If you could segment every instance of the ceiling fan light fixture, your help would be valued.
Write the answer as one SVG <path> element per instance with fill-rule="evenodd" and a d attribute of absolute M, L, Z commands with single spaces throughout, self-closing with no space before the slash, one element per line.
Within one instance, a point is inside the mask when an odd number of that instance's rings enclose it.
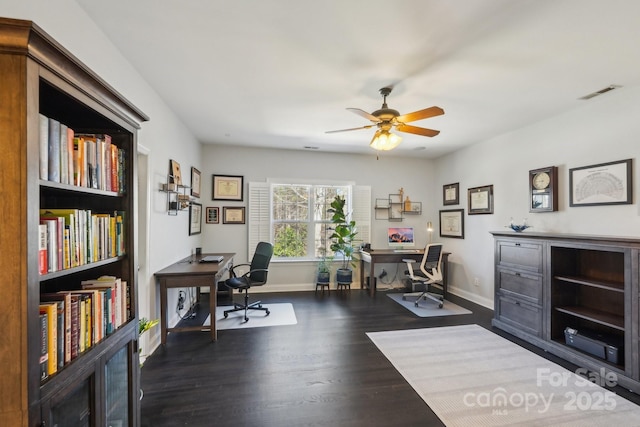
<path fill-rule="evenodd" d="M 402 137 L 392 133 L 387 130 L 378 130 L 375 134 L 370 144 L 370 147 L 376 150 L 381 151 L 387 151 L 391 150 L 395 148 L 401 143 Z"/>

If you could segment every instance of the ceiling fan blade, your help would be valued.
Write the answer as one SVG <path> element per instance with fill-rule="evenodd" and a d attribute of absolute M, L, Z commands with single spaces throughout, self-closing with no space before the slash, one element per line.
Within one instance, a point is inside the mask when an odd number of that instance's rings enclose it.
<path fill-rule="evenodd" d="M 356 130 L 367 129 L 372 127 L 376 125 L 367 125 L 361 127 L 344 129 L 338 130 L 326 131 L 325 133 L 329 134 L 330 133 L 336 133 L 350 131 Z"/>
<path fill-rule="evenodd" d="M 444 110 L 442 108 L 435 106 L 429 108 L 406 114 L 396 117 L 396 121 L 402 123 L 406 123 L 428 118 L 444 114 Z"/>
<path fill-rule="evenodd" d="M 403 124 L 399 124 L 395 127 L 397 131 L 415 134 L 423 136 L 432 137 L 438 135 L 441 131 L 424 128 Z"/>
<path fill-rule="evenodd" d="M 348 108 L 346 109 L 350 111 L 373 122 L 380 122 L 380 119 L 377 117 L 360 109 L 356 108 Z"/>

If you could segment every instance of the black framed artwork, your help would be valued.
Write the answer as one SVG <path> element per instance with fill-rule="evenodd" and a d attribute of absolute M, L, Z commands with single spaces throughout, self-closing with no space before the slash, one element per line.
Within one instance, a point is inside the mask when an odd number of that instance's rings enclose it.
<path fill-rule="evenodd" d="M 632 204 L 632 159 L 623 160 L 569 169 L 570 207 L 603 205 Z"/>
<path fill-rule="evenodd" d="M 223 209 L 223 224 L 245 224 L 245 207 L 238 207 L 224 206 Z"/>
<path fill-rule="evenodd" d="M 493 196 L 493 185 L 487 185 L 485 186 L 474 187 L 468 189 L 468 209 L 469 215 L 478 214 L 493 214 L 493 207 L 494 203 Z"/>
<path fill-rule="evenodd" d="M 443 205 L 459 205 L 459 183 L 454 183 L 452 184 L 447 184 L 443 186 Z"/>
<path fill-rule="evenodd" d="M 464 239 L 464 209 L 456 209 L 452 210 L 439 210 L 440 230 L 440 237 L 460 238 Z"/>
<path fill-rule="evenodd" d="M 198 203 L 191 202 L 189 206 L 189 235 L 201 234 L 201 230 L 202 220 L 201 222 L 202 214 L 202 205 Z"/>
<path fill-rule="evenodd" d="M 213 189 L 212 200 L 237 201 L 243 201 L 243 176 L 227 175 L 213 175 Z"/>

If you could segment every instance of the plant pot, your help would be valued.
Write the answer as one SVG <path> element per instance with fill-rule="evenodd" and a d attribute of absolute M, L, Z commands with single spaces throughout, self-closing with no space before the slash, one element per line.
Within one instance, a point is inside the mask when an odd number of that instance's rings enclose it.
<path fill-rule="evenodd" d="M 318 272 L 317 275 L 317 283 L 329 283 L 330 281 L 330 272 L 326 271 L 328 272 Z"/>
<path fill-rule="evenodd" d="M 352 283 L 352 271 L 351 269 L 339 268 L 336 272 L 336 282 L 339 283 L 348 284 Z"/>

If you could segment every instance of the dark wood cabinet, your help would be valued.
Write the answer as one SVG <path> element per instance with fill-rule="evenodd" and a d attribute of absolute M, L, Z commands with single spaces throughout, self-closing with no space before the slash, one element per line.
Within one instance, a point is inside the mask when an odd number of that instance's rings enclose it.
<path fill-rule="evenodd" d="M 1 215 L 0 228 L 3 244 L 0 266 L 3 276 L 0 287 L 4 304 L 0 314 L 0 334 L 2 338 L 0 364 L 3 368 L 3 385 L 0 389 L 0 425 L 23 426 L 72 425 L 76 426 L 139 425 L 138 396 L 139 385 L 137 292 L 134 243 L 136 208 L 135 204 L 137 131 L 147 117 L 32 22 L 0 18 L 0 138 L 3 148 L 0 164 L 4 208 Z M 43 379 L 40 375 L 40 333 L 39 306 L 41 295 L 81 289 L 81 280 L 94 279 L 101 276 L 115 276 L 127 282 L 125 288 L 127 307 L 116 329 L 95 342 L 81 354 L 59 366 L 56 372 Z M 113 146 L 121 151 L 121 188 L 94 188 L 43 178 L 40 171 L 41 153 L 40 115 L 57 120 L 78 132 L 110 135 Z M 82 264 L 65 266 L 42 275 L 39 266 L 39 217 L 41 209 L 77 209 L 100 214 L 121 213 L 123 231 L 122 250 Z"/>
<path fill-rule="evenodd" d="M 595 372 L 613 372 L 620 384 L 636 392 L 640 392 L 640 361 L 638 357 L 640 326 L 640 305 L 638 289 L 640 285 L 640 239 L 617 237 L 568 235 L 547 233 L 533 233 L 493 232 L 495 240 L 495 312 L 493 325 L 534 344 L 575 364 Z M 595 344 L 588 349 L 576 344 L 577 340 L 584 340 Z M 601 354 L 593 349 L 604 346 Z"/>

